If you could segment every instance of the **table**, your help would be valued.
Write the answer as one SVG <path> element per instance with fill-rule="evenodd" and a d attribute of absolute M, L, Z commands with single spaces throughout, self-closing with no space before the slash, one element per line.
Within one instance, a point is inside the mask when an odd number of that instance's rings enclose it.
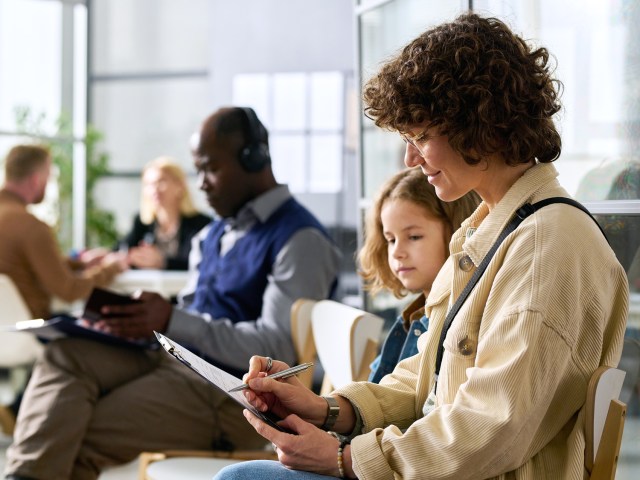
<path fill-rule="evenodd" d="M 172 271 L 149 269 L 140 269 L 136 270 L 128 270 L 116 276 L 112 284 L 107 287 L 110 290 L 120 293 L 129 295 L 139 290 L 144 290 L 158 293 L 167 299 L 175 297 L 187 283 L 192 273 L 188 271 Z M 78 317 L 84 309 L 85 299 L 77 300 L 73 302 L 66 302 L 56 297 L 52 298 L 52 312 L 70 312 Z"/>
<path fill-rule="evenodd" d="M 143 290 L 156 292 L 167 298 L 175 297 L 186 285 L 192 273 L 188 271 L 175 271 L 144 269 L 128 270 L 118 275 L 108 289 L 125 294 L 131 294 L 138 290 Z"/>

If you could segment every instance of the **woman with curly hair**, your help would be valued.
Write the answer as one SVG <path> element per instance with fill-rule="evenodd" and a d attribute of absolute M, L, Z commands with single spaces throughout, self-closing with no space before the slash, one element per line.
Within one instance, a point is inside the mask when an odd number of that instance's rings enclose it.
<path fill-rule="evenodd" d="M 383 67 L 364 89 L 366 112 L 380 127 L 399 132 L 406 140 L 405 165 L 420 168 L 440 199 L 450 202 L 473 190 L 484 200 L 452 236 L 449 257 L 433 283 L 425 307 L 430 326 L 418 343 L 418 354 L 400 362 L 379 384 L 360 382 L 343 387 L 323 398 L 304 388 L 294 377 L 282 381 L 264 378 L 267 364 L 274 373 L 287 365 L 254 355 L 245 378 L 250 387 L 244 395 L 255 407 L 283 418 L 281 425 L 297 435 L 273 429 L 248 412 L 244 414 L 258 432 L 274 444 L 280 462 L 239 464 L 220 471 L 219 479 L 313 479 L 328 476 L 369 479 L 487 479 L 584 479 L 584 407 L 588 381 L 599 366 L 616 366 L 620 357 L 628 309 L 627 276 L 595 222 L 568 200 L 552 162 L 560 156 L 561 141 L 552 119 L 559 110 L 558 83 L 553 80 L 545 48 L 532 48 L 498 19 L 466 14 L 423 33 Z M 473 289 L 464 288 L 479 275 Z M 554 202 L 536 210 L 536 203 Z"/>

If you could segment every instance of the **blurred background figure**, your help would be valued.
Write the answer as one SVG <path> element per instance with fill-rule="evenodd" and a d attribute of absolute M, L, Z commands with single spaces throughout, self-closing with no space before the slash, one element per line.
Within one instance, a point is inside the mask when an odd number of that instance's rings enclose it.
<path fill-rule="evenodd" d="M 120 249 L 128 249 L 127 260 L 131 266 L 138 268 L 177 270 L 187 270 L 189 253 L 193 236 L 211 221 L 210 217 L 197 211 L 190 195 L 184 170 L 171 158 L 163 156 L 153 160 L 146 165 L 142 174 L 142 187 L 140 212 L 135 218 L 131 230 L 120 244 Z"/>
<path fill-rule="evenodd" d="M 72 259 L 65 256 L 60 250 L 54 233 L 50 226 L 38 219 L 27 210 L 27 205 L 40 203 L 43 199 L 51 168 L 51 156 L 45 147 L 34 145 L 18 145 L 10 150 L 5 161 L 5 183 L 0 192 L 0 230 L 4 233 L 0 237 L 0 273 L 6 274 L 14 283 L 35 319 L 51 317 L 51 301 L 54 296 L 66 302 L 86 298 L 95 286 L 108 286 L 116 275 L 127 268 L 117 254 L 111 253 L 86 261 L 80 257 Z"/>
<path fill-rule="evenodd" d="M 27 206 L 42 202 L 50 173 L 52 160 L 48 148 L 36 145 L 17 145 L 10 150 L 5 159 L 5 182 L 0 191 L 0 248 L 0 274 L 6 275 L 15 286 L 33 318 L 49 318 L 52 314 L 52 298 L 56 297 L 66 302 L 72 302 L 87 297 L 95 286 L 108 286 L 116 275 L 128 267 L 116 253 L 96 256 L 87 262 L 80 258 L 69 259 L 61 251 L 52 228 L 29 212 Z M 11 435 L 25 385 L 21 385 L 11 405 L 0 405 L 0 423 L 4 432 Z M 13 323 L 14 319 L 1 317 L 0 322 Z"/>

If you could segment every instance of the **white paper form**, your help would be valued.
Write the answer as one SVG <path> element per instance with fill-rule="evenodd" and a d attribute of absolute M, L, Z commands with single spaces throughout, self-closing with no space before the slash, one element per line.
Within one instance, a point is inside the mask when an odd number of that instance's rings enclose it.
<path fill-rule="evenodd" d="M 242 391 L 229 392 L 232 388 L 240 386 L 243 382 L 234 376 L 215 366 L 209 363 L 200 357 L 194 354 L 184 347 L 160 333 L 154 332 L 161 346 L 170 354 L 186 366 L 190 368 L 256 416 L 278 430 L 290 432 L 276 424 L 280 419 L 269 412 L 264 413 L 259 411 L 247 401 Z"/>

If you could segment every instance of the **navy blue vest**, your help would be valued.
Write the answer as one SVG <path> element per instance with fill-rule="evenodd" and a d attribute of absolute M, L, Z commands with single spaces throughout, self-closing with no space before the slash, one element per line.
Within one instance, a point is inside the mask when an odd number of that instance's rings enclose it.
<path fill-rule="evenodd" d="M 235 323 L 259 318 L 262 310 L 262 300 L 275 259 L 281 249 L 297 230 L 308 227 L 316 228 L 329 238 L 327 232 L 312 214 L 291 197 L 273 213 L 264 224 L 258 221 L 221 259 L 219 255 L 220 239 L 224 232 L 224 221 L 215 222 L 203 243 L 201 263 L 199 267 L 199 277 L 194 299 L 189 309 L 202 313 L 208 313 L 214 318 L 227 318 Z"/>

